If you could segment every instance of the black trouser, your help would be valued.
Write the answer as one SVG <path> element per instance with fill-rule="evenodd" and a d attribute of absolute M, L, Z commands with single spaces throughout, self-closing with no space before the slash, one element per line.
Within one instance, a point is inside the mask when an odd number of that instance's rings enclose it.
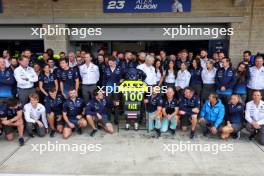
<path fill-rule="evenodd" d="M 82 95 L 85 103 L 88 103 L 89 100 L 93 98 L 94 98 L 93 95 L 93 94 L 97 87 L 96 88 L 96 84 L 90 85 L 86 85 L 82 84 Z"/>
<path fill-rule="evenodd" d="M 46 133 L 45 131 L 45 127 L 43 126 L 44 127 L 39 127 L 37 124 L 29 122 L 26 122 L 26 128 L 27 132 L 29 135 L 33 134 L 33 127 L 35 127 L 37 134 L 39 137 L 44 137 Z"/>
<path fill-rule="evenodd" d="M 29 95 L 33 93 L 35 93 L 35 88 L 23 89 L 19 88 L 18 91 L 18 97 L 20 102 L 22 106 L 22 107 L 26 104 L 28 103 Z"/>
<path fill-rule="evenodd" d="M 246 125 L 246 129 L 252 134 L 256 132 L 257 130 L 257 133 L 256 140 L 262 145 L 264 145 L 264 125 L 260 125 L 261 127 L 260 129 L 256 130 L 250 123 L 247 123 Z"/>

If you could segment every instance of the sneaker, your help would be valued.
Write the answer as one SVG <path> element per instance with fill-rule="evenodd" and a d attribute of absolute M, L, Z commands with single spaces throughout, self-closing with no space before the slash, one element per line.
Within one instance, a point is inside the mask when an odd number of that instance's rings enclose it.
<path fill-rule="evenodd" d="M 209 133 L 209 129 L 207 129 L 203 132 L 203 136 L 205 136 L 206 137 Z"/>
<path fill-rule="evenodd" d="M 138 131 L 139 127 L 139 124 L 138 123 L 134 123 L 134 130 L 137 131 Z"/>
<path fill-rule="evenodd" d="M 125 128 L 125 130 L 129 130 L 130 126 L 130 124 L 126 123 Z"/>
<path fill-rule="evenodd" d="M 174 136 L 176 132 L 176 130 L 174 129 L 169 129 L 169 132 L 172 133 L 170 134 Z"/>
<path fill-rule="evenodd" d="M 32 132 L 31 134 L 30 132 L 29 137 L 34 138 L 34 134 Z"/>
<path fill-rule="evenodd" d="M 156 136 L 158 139 L 161 135 L 161 133 L 160 129 L 156 129 L 155 132 L 156 130 Z"/>
<path fill-rule="evenodd" d="M 240 131 L 236 133 L 234 133 L 232 137 L 234 137 L 232 138 L 237 140 L 240 139 Z"/>
<path fill-rule="evenodd" d="M 20 147 L 21 146 L 23 146 L 25 142 L 24 143 L 24 138 L 22 137 L 18 139 Z"/>
<path fill-rule="evenodd" d="M 50 135 L 51 138 L 55 137 L 56 130 L 55 132 L 55 130 L 51 130 Z"/>
<path fill-rule="evenodd" d="M 97 129 L 96 129 L 92 130 L 92 132 L 90 134 L 91 137 L 94 137 L 97 131 Z"/>
<path fill-rule="evenodd" d="M 191 130 L 190 135 L 190 137 L 189 135 L 190 139 L 193 139 L 195 134 L 195 131 Z"/>
<path fill-rule="evenodd" d="M 82 128 L 78 128 L 77 131 L 77 132 L 80 136 L 82 133 Z"/>
<path fill-rule="evenodd" d="M 253 140 L 254 139 L 256 134 L 254 133 L 249 136 L 249 140 Z"/>

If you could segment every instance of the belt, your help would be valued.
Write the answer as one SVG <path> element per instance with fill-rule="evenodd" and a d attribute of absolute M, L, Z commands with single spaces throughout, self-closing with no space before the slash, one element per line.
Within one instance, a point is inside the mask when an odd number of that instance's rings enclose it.
<path fill-rule="evenodd" d="M 30 87 L 32 88 L 17 88 L 20 90 L 25 90 L 34 89 L 34 87 Z"/>

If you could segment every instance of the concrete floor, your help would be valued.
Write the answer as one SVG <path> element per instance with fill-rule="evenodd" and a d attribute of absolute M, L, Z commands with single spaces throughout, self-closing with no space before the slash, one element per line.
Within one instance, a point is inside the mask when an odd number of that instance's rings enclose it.
<path fill-rule="evenodd" d="M 25 146 L 19 148 L 17 141 L 7 142 L 1 136 L 0 141 L 0 175 L 33 175 L 37 174 L 48 175 L 136 175 L 214 175 L 253 175 L 251 176 L 263 175 L 264 171 L 264 147 L 257 145 L 255 141 L 249 142 L 244 134 L 240 140 L 229 139 L 228 141 L 219 140 L 217 137 L 205 137 L 198 133 L 195 139 L 190 142 L 188 135 L 189 133 L 178 132 L 173 138 L 170 134 L 163 134 L 160 139 L 151 138 L 151 134 L 144 131 L 137 131 L 139 132 L 121 130 L 120 132 L 110 135 L 100 131 L 93 139 L 88 135 L 88 131 L 84 131 L 83 135 L 74 134 L 70 139 L 64 140 L 59 134 L 54 138 L 49 138 L 49 136 L 42 138 L 35 137 L 27 140 Z M 56 151 L 45 152 L 41 154 L 36 151 L 32 151 L 32 144 L 47 144 L 49 140 L 50 143 L 83 145 L 86 144 L 101 144 L 101 151 L 94 151 L 84 154 L 80 154 L 80 151 L 73 151 L 69 152 L 63 151 L 60 152 Z M 177 151 L 173 154 L 164 150 L 164 144 L 179 144 L 180 142 L 184 143 L 207 144 L 211 146 L 218 144 L 233 144 L 233 151 L 220 152 L 216 154 L 206 151 Z"/>

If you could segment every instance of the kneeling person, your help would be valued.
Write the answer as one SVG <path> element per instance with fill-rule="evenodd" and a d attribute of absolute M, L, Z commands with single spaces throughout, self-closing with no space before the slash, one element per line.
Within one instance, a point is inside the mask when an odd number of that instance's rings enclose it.
<path fill-rule="evenodd" d="M 218 130 L 218 129 L 222 123 L 225 115 L 225 108 L 220 99 L 219 99 L 217 94 L 213 93 L 212 92 L 209 96 L 209 100 L 207 100 L 203 106 L 201 111 L 200 116 L 199 122 L 201 126 L 203 131 L 203 135 L 206 136 L 210 132 L 213 134 L 217 134 Z"/>
<path fill-rule="evenodd" d="M 64 102 L 63 107 L 63 118 L 65 122 L 65 125 L 63 131 L 63 138 L 67 139 L 68 138 L 69 138 L 72 133 L 72 130 L 76 128 L 77 128 L 77 132 L 78 134 L 82 134 L 82 128 L 87 126 L 87 122 L 86 121 L 83 117 L 84 113 L 84 108 L 85 106 L 83 101 L 81 98 L 77 97 L 77 93 L 75 89 L 70 89 L 69 94 L 69 98 Z"/>
<path fill-rule="evenodd" d="M 62 111 L 64 101 L 64 97 L 62 95 L 58 94 L 55 88 L 51 88 L 49 91 L 49 96 L 45 97 L 44 101 L 45 103 L 46 112 L 48 117 L 48 122 L 51 129 L 50 136 L 50 137 L 54 137 L 56 130 L 60 133 L 64 132 L 63 131 L 64 119 L 63 121 L 62 115 Z M 55 127 L 56 124 L 56 129 Z"/>
<path fill-rule="evenodd" d="M 150 131 L 155 130 L 158 138 L 159 136 L 160 138 L 161 132 L 160 130 L 161 126 L 162 110 L 162 106 L 163 102 L 161 96 L 158 95 L 159 91 L 157 90 L 161 88 L 157 86 L 153 86 L 152 89 L 151 95 L 147 97 L 148 98 L 144 100 L 145 105 L 146 103 L 147 113 L 146 111 L 148 118 L 148 130 Z"/>
<path fill-rule="evenodd" d="M 233 132 L 233 138 L 238 139 L 240 138 L 240 133 L 244 119 L 244 106 L 241 102 L 239 95 L 235 94 L 234 93 L 231 97 L 230 104 L 228 105 L 227 116 L 227 125 L 222 128 L 221 138 L 223 139 L 227 139 Z"/>
<path fill-rule="evenodd" d="M 191 139 L 194 138 L 195 131 L 197 123 L 197 118 L 199 111 L 200 106 L 200 102 L 199 97 L 194 94 L 194 90 L 192 88 L 188 87 L 184 89 L 184 95 L 180 97 L 179 102 L 179 120 L 181 123 L 182 129 L 183 131 L 187 131 L 187 127 L 190 123 L 191 121 L 191 128 L 190 137 Z"/>
<path fill-rule="evenodd" d="M 94 99 L 89 101 L 86 107 L 85 113 L 86 115 L 86 119 L 89 125 L 91 126 L 93 130 L 90 134 L 91 137 L 93 137 L 97 131 L 97 128 L 95 124 L 95 121 L 97 121 L 99 126 L 101 126 L 105 131 L 109 133 L 113 133 L 113 127 L 110 121 L 109 120 L 109 115 L 107 114 L 108 110 L 109 104 L 107 100 L 104 96 L 102 91 L 99 91 L 95 90 L 94 95 L 95 98 Z"/>
<path fill-rule="evenodd" d="M 178 110 L 179 110 L 177 101 L 175 97 L 174 96 L 174 89 L 170 87 L 167 90 L 166 97 L 163 102 L 163 110 L 162 108 L 163 113 L 163 117 L 164 117 L 162 121 L 161 132 L 167 132 L 168 130 L 168 128 L 173 136 L 175 133 L 176 128 L 177 124 L 177 118 Z"/>
<path fill-rule="evenodd" d="M 23 137 L 24 127 L 22 115 L 22 109 L 17 100 L 18 99 L 13 98 L 9 98 L 6 102 L 6 105 L 2 104 L 1 106 L 0 104 L 0 120 L 3 126 L 3 129 L 5 133 L 5 136 L 8 141 L 12 141 L 14 138 L 14 132 L 17 128 L 18 132 L 19 138 L 19 144 L 20 146 L 24 145 L 24 139 Z"/>
<path fill-rule="evenodd" d="M 33 130 L 33 128 L 35 128 L 38 136 L 40 137 L 44 137 L 46 133 L 47 131 L 48 133 L 48 124 L 46 116 L 46 112 L 45 107 L 41 104 L 39 102 L 39 96 L 35 93 L 34 93 L 29 96 L 30 102 L 25 105 L 24 108 L 24 115 L 26 123 L 26 129 L 30 137 L 34 137 Z"/>

